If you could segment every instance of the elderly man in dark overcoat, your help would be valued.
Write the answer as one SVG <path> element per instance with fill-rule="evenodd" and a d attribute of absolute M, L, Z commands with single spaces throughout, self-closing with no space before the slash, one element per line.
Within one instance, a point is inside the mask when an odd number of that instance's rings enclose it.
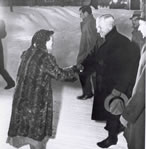
<path fill-rule="evenodd" d="M 4 67 L 4 59 L 3 50 L 2 39 L 6 37 L 5 22 L 2 20 L 0 20 L 0 73 L 7 83 L 7 87 L 6 85 L 5 89 L 9 89 L 15 86 L 15 83 L 9 74 Z"/>
<path fill-rule="evenodd" d="M 97 32 L 99 32 L 101 37 L 104 38 L 104 42 L 100 47 L 96 46 L 94 50 L 87 57 L 82 63 L 84 71 L 80 73 L 91 73 L 96 72 L 96 87 L 94 96 L 92 116 L 92 120 L 102 121 L 106 121 L 106 126 L 105 128 L 108 132 L 108 137 L 104 140 L 96 144 L 100 147 L 106 148 L 117 143 L 118 139 L 118 135 L 121 130 L 121 125 L 119 120 L 119 116 L 113 115 L 105 110 L 104 105 L 105 98 L 110 95 L 117 96 L 116 93 L 119 92 L 124 93 L 129 98 L 130 98 L 135 81 L 136 77 L 139 60 L 140 56 L 139 49 L 136 48 L 128 38 L 118 32 L 115 25 L 115 20 L 113 16 L 109 14 L 106 14 L 96 19 Z M 114 92 L 115 89 L 117 92 Z"/>

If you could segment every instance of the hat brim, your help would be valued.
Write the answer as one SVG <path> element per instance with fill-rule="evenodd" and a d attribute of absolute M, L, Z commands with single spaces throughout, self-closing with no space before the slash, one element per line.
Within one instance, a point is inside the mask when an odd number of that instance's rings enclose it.
<path fill-rule="evenodd" d="M 141 17 L 137 16 L 132 16 L 132 17 L 128 19 L 132 20 L 134 18 L 137 20 L 141 19 Z"/>
<path fill-rule="evenodd" d="M 120 96 L 115 96 L 111 94 L 110 95 L 106 97 L 104 104 L 105 109 L 109 112 L 111 113 L 110 108 L 111 103 L 117 99 L 122 101 L 124 105 L 128 102 L 128 97 L 123 93 L 121 93 Z M 118 115 L 117 113 L 116 115 Z"/>

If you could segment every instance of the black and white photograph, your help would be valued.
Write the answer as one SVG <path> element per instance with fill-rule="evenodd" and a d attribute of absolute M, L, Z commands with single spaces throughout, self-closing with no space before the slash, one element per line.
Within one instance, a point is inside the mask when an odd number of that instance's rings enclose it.
<path fill-rule="evenodd" d="M 145 136 L 146 132 L 145 127 L 146 71 L 146 0 L 0 0 L 0 149 L 104 149 L 145 149 Z"/>

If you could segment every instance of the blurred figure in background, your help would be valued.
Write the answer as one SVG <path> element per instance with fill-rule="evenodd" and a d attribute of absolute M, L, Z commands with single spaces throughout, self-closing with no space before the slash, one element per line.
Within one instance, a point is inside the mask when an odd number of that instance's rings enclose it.
<path fill-rule="evenodd" d="M 142 38 L 142 34 L 138 29 L 139 25 L 139 21 L 141 18 L 141 13 L 138 11 L 134 11 L 134 12 L 131 18 L 130 18 L 132 22 L 133 31 L 132 32 L 132 41 L 137 45 L 140 50 L 140 52 L 142 48 L 144 43 L 145 43 L 144 40 L 143 36 Z"/>
<path fill-rule="evenodd" d="M 3 50 L 2 39 L 5 38 L 7 33 L 6 34 L 5 24 L 4 20 L 0 20 L 0 73 L 7 83 L 7 87 L 6 85 L 5 89 L 9 89 L 15 86 L 15 82 L 14 81 L 6 70 L 4 64 L 4 55 Z"/>
<path fill-rule="evenodd" d="M 92 6 L 96 9 L 98 9 L 98 0 L 91 0 L 90 5 L 91 6 Z"/>
<path fill-rule="evenodd" d="M 75 74 L 71 68 L 61 69 L 57 64 L 55 58 L 52 54 L 53 42 L 54 44 L 53 37 L 54 31 L 44 30 L 40 30 L 34 34 L 30 48 L 28 50 L 24 51 L 21 57 L 21 62 L 18 70 L 17 79 L 17 83 L 13 98 L 13 101 L 11 119 L 8 134 L 7 143 L 17 148 L 19 148 L 25 145 L 30 145 L 30 149 L 46 149 L 46 144 L 48 140 L 52 135 L 53 107 L 53 96 L 51 83 L 51 79 L 73 81 L 76 79 Z"/>
<path fill-rule="evenodd" d="M 94 47 L 96 43 L 97 36 L 96 25 L 96 21 L 92 14 L 92 10 L 90 6 L 83 6 L 79 8 L 80 16 L 82 20 L 81 25 L 81 32 L 80 47 L 79 52 L 77 58 L 77 63 L 78 65 L 84 60 Z M 83 74 L 79 74 L 79 77 L 82 89 L 83 95 L 76 97 L 81 100 L 85 100 L 92 97 L 93 96 L 92 83 L 91 78 L 93 81 L 95 77 L 92 76 L 92 74 L 88 75 Z"/>

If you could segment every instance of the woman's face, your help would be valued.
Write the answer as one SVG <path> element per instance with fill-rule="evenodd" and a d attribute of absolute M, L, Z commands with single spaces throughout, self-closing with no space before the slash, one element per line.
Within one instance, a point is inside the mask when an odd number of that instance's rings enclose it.
<path fill-rule="evenodd" d="M 53 47 L 53 37 L 51 36 L 49 41 L 46 42 L 46 46 L 49 53 L 52 51 Z"/>

